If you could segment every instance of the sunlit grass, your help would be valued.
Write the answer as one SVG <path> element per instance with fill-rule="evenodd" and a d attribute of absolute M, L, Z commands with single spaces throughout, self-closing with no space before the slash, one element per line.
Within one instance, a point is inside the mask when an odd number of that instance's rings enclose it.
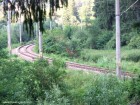
<path fill-rule="evenodd" d="M 45 56 L 52 58 L 58 58 L 63 60 L 64 61 L 71 61 L 83 64 L 85 64 L 89 65 L 103 68 L 111 70 L 115 70 L 116 66 L 115 59 L 115 50 L 97 50 L 89 49 L 91 50 L 86 49 L 81 52 L 81 56 L 77 58 L 68 57 L 60 55 L 54 54 L 53 53 L 49 54 L 44 53 Z M 136 49 L 130 50 L 124 50 L 123 48 L 121 56 L 122 60 L 121 63 L 122 71 L 128 71 L 134 73 L 140 73 L 140 62 L 137 62 L 126 60 L 127 57 L 129 57 L 129 55 L 135 53 L 139 53 L 140 55 L 140 50 Z M 85 60 L 82 58 L 85 57 Z"/>

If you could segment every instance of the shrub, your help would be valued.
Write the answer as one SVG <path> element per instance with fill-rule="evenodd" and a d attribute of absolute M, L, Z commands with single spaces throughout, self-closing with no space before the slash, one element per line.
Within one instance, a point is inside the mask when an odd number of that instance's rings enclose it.
<path fill-rule="evenodd" d="M 4 51 L 6 50 L 1 50 L 0 48 L 0 60 L 3 59 L 9 58 L 8 57 L 8 52 Z"/>
<path fill-rule="evenodd" d="M 41 61 L 37 61 L 32 65 L 31 69 L 25 72 L 28 76 L 23 79 L 26 81 L 24 81 L 26 88 L 27 86 L 26 91 L 26 93 L 29 98 L 32 98 L 30 99 L 34 102 L 37 102 L 39 100 L 45 100 L 47 92 L 47 91 L 51 91 L 53 88 L 53 86 L 57 86 L 62 90 L 63 90 L 64 82 L 63 83 L 63 78 L 65 75 L 65 71 L 62 69 L 60 69 L 60 65 L 57 65 L 57 63 L 54 63 L 54 65 L 49 66 L 47 62 L 44 60 L 39 60 Z"/>
<path fill-rule="evenodd" d="M 58 29 L 56 29 L 51 31 L 47 30 L 43 35 L 43 49 L 46 53 L 50 53 L 61 54 L 64 52 L 65 52 L 65 40 L 62 38 L 64 38 L 63 33 L 63 31 Z M 37 42 L 37 47 L 38 45 L 38 40 Z"/>
<path fill-rule="evenodd" d="M 7 28 L 1 28 L 0 31 L 0 49 L 6 48 L 7 46 L 7 33 L 5 32 L 7 32 L 6 29 Z"/>
<path fill-rule="evenodd" d="M 95 53 L 92 49 L 91 51 L 86 50 L 82 50 L 80 54 L 80 58 L 84 61 L 86 61 L 97 62 L 100 57 L 101 59 L 102 55 L 103 54 L 95 54 Z M 93 53 L 94 53 L 94 54 L 93 54 Z"/>
<path fill-rule="evenodd" d="M 105 48 L 110 49 L 115 49 L 116 46 L 115 41 L 115 36 L 114 36 L 106 43 Z"/>
<path fill-rule="evenodd" d="M 71 26 L 66 26 L 64 29 L 64 33 L 65 37 L 69 39 L 70 41 L 74 33 L 76 28 Z"/>
<path fill-rule="evenodd" d="M 45 30 L 50 29 L 50 19 L 47 19 L 44 23 L 43 25 Z M 53 29 L 59 26 L 58 25 L 54 20 L 53 20 L 51 20 L 52 28 Z"/>
<path fill-rule="evenodd" d="M 127 90 L 126 90 L 124 82 L 121 81 L 111 76 L 112 77 L 108 77 L 104 76 L 106 77 L 101 77 L 97 78 L 96 76 L 96 78 L 93 83 L 93 84 L 90 85 L 86 90 L 87 90 L 85 94 L 85 101 L 86 105 L 115 105 L 117 103 L 119 105 L 127 105 L 128 103 L 127 94 Z"/>
<path fill-rule="evenodd" d="M 23 78 L 25 75 L 23 73 L 25 69 L 24 67 L 26 66 L 27 68 L 27 65 L 25 63 L 15 60 L 0 59 L 0 80 L 1 78 L 0 85 L 0 104 L 2 105 L 6 105 L 2 102 L 11 101 L 15 102 L 19 101 L 19 102 L 23 100 L 26 100 L 27 99 L 25 94 L 23 93 L 25 93 L 24 88 L 25 90 L 25 86 L 23 84 Z"/>
<path fill-rule="evenodd" d="M 89 32 L 86 30 L 80 30 L 80 29 L 76 31 L 73 35 L 72 39 L 77 39 L 78 43 L 81 48 L 89 47 L 88 42 L 87 44 L 88 35 L 89 37 Z"/>
<path fill-rule="evenodd" d="M 68 98 L 64 96 L 64 92 L 62 91 L 61 90 L 58 86 L 53 86 L 52 90 L 51 91 L 47 91 L 46 94 L 46 98 L 43 105 L 70 105 L 69 100 Z"/>
<path fill-rule="evenodd" d="M 108 42 L 111 38 L 113 36 L 113 32 L 111 31 L 105 31 L 107 30 L 103 31 L 102 32 L 99 36 L 96 42 L 97 42 L 97 48 L 99 49 L 103 49 L 105 46 L 107 42 L 108 44 Z"/>
<path fill-rule="evenodd" d="M 127 45 L 131 48 L 136 48 L 140 49 L 140 36 L 134 36 L 130 41 L 131 42 Z"/>
<path fill-rule="evenodd" d="M 53 65 L 59 68 L 66 68 L 66 66 L 65 62 L 57 58 L 53 59 Z"/>
<path fill-rule="evenodd" d="M 139 105 L 140 103 L 140 76 L 136 77 L 138 78 L 133 78 L 133 79 L 130 84 L 129 87 L 129 98 L 131 102 L 131 104 L 135 105 Z"/>
<path fill-rule="evenodd" d="M 97 64 L 99 67 L 103 67 L 108 69 L 112 69 L 111 70 L 115 68 L 115 59 L 114 59 L 110 57 L 104 56 L 100 58 L 99 58 L 97 62 Z"/>
<path fill-rule="evenodd" d="M 140 61 L 140 53 L 134 52 L 129 54 L 124 58 L 123 57 L 124 60 L 136 62 Z"/>
<path fill-rule="evenodd" d="M 80 53 L 80 49 L 79 42 L 77 39 L 73 39 L 66 42 L 66 50 L 67 56 L 72 57 L 78 57 Z"/>
<path fill-rule="evenodd" d="M 20 34 L 19 29 L 19 24 L 12 24 L 11 34 L 12 36 L 12 43 L 19 43 L 20 37 L 20 36 L 19 32 Z M 26 29 L 22 29 L 22 41 L 25 42 L 29 41 L 32 37 L 32 36 L 35 36 L 33 35 L 31 36 L 29 33 L 29 31 L 28 33 Z"/>

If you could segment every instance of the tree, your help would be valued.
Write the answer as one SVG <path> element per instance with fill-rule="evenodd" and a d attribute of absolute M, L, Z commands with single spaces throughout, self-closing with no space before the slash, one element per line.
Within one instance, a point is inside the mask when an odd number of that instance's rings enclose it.
<path fill-rule="evenodd" d="M 75 4 L 75 0 L 70 0 L 67 8 L 64 8 L 63 14 L 62 19 L 63 17 L 63 25 L 73 25 L 74 21 L 74 14 Z"/>
<path fill-rule="evenodd" d="M 115 16 L 114 12 L 115 13 L 114 9 L 115 5 L 115 0 L 99 0 L 101 1 L 95 0 L 95 7 L 94 5 L 93 9 L 95 12 L 95 17 L 98 18 L 99 22 L 101 28 L 104 29 L 112 30 L 113 28 L 113 26 L 115 22 Z M 126 10 L 137 0 L 121 0 L 120 3 L 121 8 L 120 9 L 122 15 L 121 16 L 121 24 L 123 24 L 130 28 L 128 28 L 121 33 L 128 32 L 130 32 L 132 28 L 132 25 L 135 23 L 140 21 L 140 1 L 139 1 L 128 10 L 129 11 L 123 12 Z"/>
<path fill-rule="evenodd" d="M 28 32 L 28 27 L 31 34 L 33 28 L 33 24 L 34 20 L 36 22 L 40 21 L 39 22 L 41 32 L 43 32 L 43 21 L 45 20 L 46 12 L 46 5 L 49 1 L 50 5 L 50 9 L 49 13 L 50 19 L 53 14 L 55 10 L 56 11 L 58 8 L 62 8 L 63 6 L 67 6 L 68 4 L 68 0 L 49 0 L 51 1 L 45 0 L 3 0 L 3 7 L 5 14 L 8 9 L 8 5 L 9 7 L 9 9 L 12 10 L 11 13 L 15 12 L 14 13 L 15 15 L 18 19 L 19 14 L 18 12 L 20 7 L 21 11 L 22 15 L 23 13 L 24 18 L 24 22 L 26 25 L 26 29 Z"/>
<path fill-rule="evenodd" d="M 90 23 L 91 18 L 93 17 L 93 10 L 92 12 L 93 5 L 93 0 L 87 0 L 82 2 L 81 1 L 81 6 L 79 6 L 78 10 L 78 14 L 80 19 L 81 25 L 81 30 L 84 22 L 85 23 L 87 27 L 88 23 Z"/>
<path fill-rule="evenodd" d="M 101 0 L 100 2 L 97 0 L 95 0 L 95 7 L 94 5 L 93 9 L 95 12 L 95 17 L 98 18 L 100 27 L 102 28 L 100 29 L 107 29 L 111 30 L 114 22 L 115 22 L 115 13 L 114 15 L 115 11 L 114 9 L 115 5 L 115 1 L 113 0 L 108 0 L 104 1 L 106 0 Z"/>

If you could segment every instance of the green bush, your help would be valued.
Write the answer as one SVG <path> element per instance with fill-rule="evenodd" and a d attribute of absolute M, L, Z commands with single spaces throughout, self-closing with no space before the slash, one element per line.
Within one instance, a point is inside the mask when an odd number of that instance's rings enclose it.
<path fill-rule="evenodd" d="M 119 105 L 127 105 L 129 101 L 128 102 L 127 95 L 128 93 L 126 88 L 125 87 L 125 83 L 111 76 L 112 77 L 108 77 L 104 76 L 106 77 L 101 77 L 97 78 L 96 76 L 96 78 L 93 83 L 94 84 L 89 85 L 87 89 L 86 89 L 87 91 L 85 93 L 85 97 L 84 97 L 86 105 L 116 105 L 116 102 Z"/>
<path fill-rule="evenodd" d="M 6 50 L 0 49 L 0 60 L 3 59 L 9 58 L 8 57 L 8 52 L 4 51 Z"/>
<path fill-rule="evenodd" d="M 140 49 L 140 36 L 134 36 L 130 41 L 131 42 L 127 45 L 131 48 L 135 48 Z"/>
<path fill-rule="evenodd" d="M 71 39 L 71 37 L 73 33 L 72 28 L 70 26 L 66 26 L 68 27 L 65 27 L 64 31 L 65 35 L 66 38 Z"/>
<path fill-rule="evenodd" d="M 46 53 L 50 53 L 61 54 L 65 52 L 65 46 L 66 46 L 64 41 L 61 41 L 61 42 L 58 40 L 53 36 L 48 36 L 45 40 L 44 38 L 45 41 L 43 45 L 44 50 Z"/>
<path fill-rule="evenodd" d="M 66 68 L 66 66 L 65 62 L 57 58 L 56 58 L 54 59 L 53 60 L 53 66 L 56 66 L 58 68 Z"/>
<path fill-rule="evenodd" d="M 116 45 L 115 40 L 115 36 L 114 36 L 106 43 L 105 48 L 110 49 L 115 49 Z"/>
<path fill-rule="evenodd" d="M 44 30 L 46 30 L 50 29 L 50 19 L 49 19 L 45 21 L 43 25 L 44 26 Z M 53 30 L 55 28 L 58 27 L 58 25 L 55 21 L 51 20 L 52 22 L 51 21 L 52 27 Z"/>
<path fill-rule="evenodd" d="M 51 31 L 47 30 L 46 31 L 43 35 L 43 49 L 46 53 L 50 53 L 61 54 L 64 52 L 65 52 L 65 40 L 63 40 L 63 31 L 58 29 L 56 29 Z M 37 47 L 38 45 L 38 40 L 37 42 Z"/>
<path fill-rule="evenodd" d="M 67 56 L 72 57 L 78 57 L 80 54 L 81 48 L 80 50 L 79 41 L 77 39 L 73 39 L 66 42 L 66 52 Z"/>
<path fill-rule="evenodd" d="M 6 28 L 1 28 L 0 31 L 0 49 L 6 48 L 7 46 L 7 33 Z"/>
<path fill-rule="evenodd" d="M 79 45 L 79 41 L 77 39 L 73 38 L 72 37 L 70 41 L 70 39 L 65 37 L 63 33 L 63 31 L 59 30 L 55 29 L 57 30 L 50 31 L 52 32 L 46 31 L 46 32 L 43 37 L 44 37 L 43 40 L 44 40 L 43 43 L 43 48 L 46 53 L 51 53 L 60 54 L 65 56 L 76 57 L 79 55 L 80 46 Z M 46 36 L 47 35 L 49 36 Z"/>
<path fill-rule="evenodd" d="M 121 58 L 124 60 L 136 62 L 140 61 L 140 53 L 134 52 L 127 55 L 128 56 Z"/>
<path fill-rule="evenodd" d="M 65 75 L 65 71 L 59 67 L 61 66 L 59 65 L 54 65 L 57 64 L 58 63 L 53 63 L 55 64 L 50 66 L 49 66 L 47 62 L 44 60 L 38 60 L 40 61 L 37 61 L 31 66 L 30 70 L 26 71 L 25 74 L 29 76 L 25 77 L 24 82 L 26 87 L 26 91 L 27 97 L 33 101 L 33 102 L 37 102 L 39 100 L 45 100 L 47 92 L 48 91 L 52 90 L 54 86 L 58 86 L 62 91 L 64 89 L 63 85 L 64 86 L 63 78 Z"/>
<path fill-rule="evenodd" d="M 69 99 L 63 95 L 66 94 L 62 91 L 61 90 L 58 86 L 52 86 L 54 87 L 50 90 L 52 91 L 47 91 L 46 94 L 46 99 L 44 100 L 44 104 L 42 105 L 70 105 Z M 43 102 L 39 102 L 39 105 L 42 103 Z"/>
<path fill-rule="evenodd" d="M 129 98 L 131 102 L 131 104 L 135 105 L 139 105 L 140 103 L 140 76 L 136 77 L 138 78 L 133 78 L 133 80 L 131 80 L 131 82 L 129 86 Z"/>
<path fill-rule="evenodd" d="M 68 73 L 68 75 L 65 80 L 69 87 L 68 89 L 69 89 L 68 99 L 69 99 L 71 105 L 116 105 L 116 103 L 119 105 L 128 105 L 129 102 L 128 97 L 128 90 L 127 85 L 128 87 L 128 82 L 120 80 L 113 76 L 99 75 L 95 75 L 91 73 L 87 73 L 80 71 L 72 71 Z"/>
<path fill-rule="evenodd" d="M 12 43 L 19 43 L 20 41 L 20 37 L 19 24 L 15 23 L 17 24 L 12 24 L 11 31 L 12 39 Z M 34 35 L 30 35 L 28 31 L 27 33 L 27 30 L 23 28 L 22 29 L 22 41 L 25 42 L 29 41 L 32 37 L 33 38 Z"/>
<path fill-rule="evenodd" d="M 79 29 L 73 34 L 72 39 L 76 39 L 77 40 L 80 47 L 82 48 L 89 47 L 89 44 L 88 46 L 87 41 L 89 34 L 87 30 L 81 30 Z"/>
<path fill-rule="evenodd" d="M 97 62 L 99 58 L 103 57 L 102 56 L 101 54 L 95 54 L 95 52 L 93 51 L 88 52 L 87 50 L 83 50 L 82 52 L 81 50 L 80 57 L 83 61 L 86 61 Z M 93 55 L 93 53 L 94 53 L 94 54 Z"/>
<path fill-rule="evenodd" d="M 105 46 L 107 42 L 108 44 L 108 42 L 111 38 L 113 35 L 113 31 L 108 31 L 104 30 L 106 31 L 102 31 L 101 35 L 99 35 L 99 36 L 96 42 L 97 42 L 97 48 L 99 49 L 103 49 Z"/>
<path fill-rule="evenodd" d="M 4 59 L 0 59 L 0 80 L 1 78 L 0 85 L 0 104 L 2 105 L 6 105 L 2 102 L 12 101 L 13 102 L 17 102 L 17 101 L 19 102 L 27 99 L 25 94 L 23 93 L 25 93 L 24 88 L 25 90 L 25 85 L 23 83 L 23 77 L 24 77 L 23 73 L 25 70 L 25 66 L 27 66 L 25 63 L 15 60 L 8 59 L 10 60 Z"/>
<path fill-rule="evenodd" d="M 98 49 L 97 45 L 97 41 L 102 32 L 100 31 L 102 31 L 100 27 L 99 26 L 98 22 L 100 22 L 98 20 L 94 20 L 92 24 L 92 25 L 87 28 L 88 32 L 89 32 L 87 42 L 85 43 L 87 43 L 89 47 L 87 48 Z"/>
<path fill-rule="evenodd" d="M 115 65 L 116 67 L 115 62 L 115 57 L 114 59 L 110 57 L 104 56 L 100 58 L 99 58 L 97 62 L 97 65 L 100 67 L 106 68 L 111 70 L 115 69 Z"/>

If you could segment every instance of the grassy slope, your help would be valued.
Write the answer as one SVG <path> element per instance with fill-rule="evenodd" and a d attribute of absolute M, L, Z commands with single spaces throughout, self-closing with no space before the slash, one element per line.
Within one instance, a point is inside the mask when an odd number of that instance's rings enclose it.
<path fill-rule="evenodd" d="M 115 70 L 115 50 L 98 50 L 86 49 L 81 52 L 81 57 L 77 58 L 73 58 L 65 57 L 60 55 L 52 54 L 54 53 L 50 54 L 44 54 L 47 56 L 53 58 L 59 58 L 65 61 L 67 61 L 67 60 L 81 63 L 93 66 L 105 68 L 112 70 Z M 122 64 L 121 64 L 123 72 L 124 71 L 128 71 L 134 73 L 140 73 L 140 61 L 138 62 L 137 62 L 126 60 L 127 57 L 129 57 L 129 55 L 137 53 L 137 54 L 140 53 L 140 50 L 136 49 L 130 50 L 124 50 L 123 48 L 122 53 Z M 82 59 L 85 58 L 84 60 Z"/>

